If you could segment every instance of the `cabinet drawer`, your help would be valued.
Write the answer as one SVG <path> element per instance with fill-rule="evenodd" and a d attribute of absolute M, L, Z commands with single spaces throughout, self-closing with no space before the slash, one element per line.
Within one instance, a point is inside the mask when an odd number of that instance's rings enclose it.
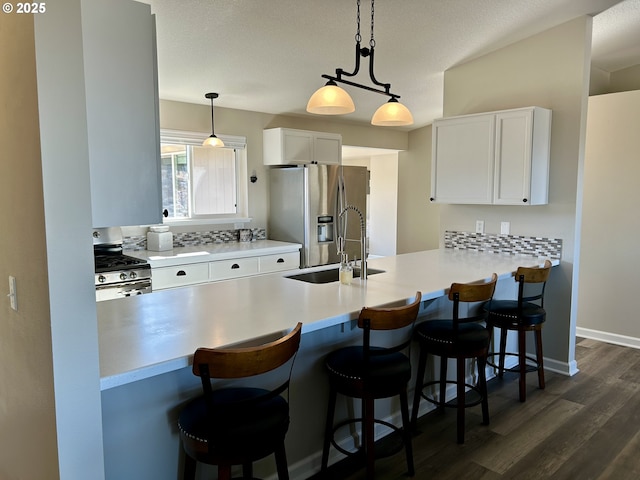
<path fill-rule="evenodd" d="M 291 252 L 289 253 L 263 256 L 259 257 L 259 273 L 266 273 L 288 270 L 298 268 L 300 265 L 300 254 L 297 252 Z"/>
<path fill-rule="evenodd" d="M 230 260 L 218 261 L 209 263 L 209 280 L 214 281 L 223 280 L 257 274 L 259 270 L 258 267 L 258 257 L 251 257 L 249 258 L 242 258 Z"/>
<path fill-rule="evenodd" d="M 197 263 L 195 264 L 181 265 L 177 266 L 156 268 L 152 269 L 152 290 L 158 290 L 207 282 L 209 279 L 209 270 L 208 263 Z"/>

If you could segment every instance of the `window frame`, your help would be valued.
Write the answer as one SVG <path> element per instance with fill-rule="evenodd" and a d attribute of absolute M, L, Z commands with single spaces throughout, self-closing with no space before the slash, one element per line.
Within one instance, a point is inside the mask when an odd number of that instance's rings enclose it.
<path fill-rule="evenodd" d="M 188 218 L 164 218 L 163 223 L 168 225 L 207 224 L 219 224 L 242 223 L 251 221 L 248 212 L 248 171 L 246 145 L 246 137 L 218 134 L 217 135 L 225 144 L 225 148 L 233 148 L 235 152 L 236 170 L 236 185 L 237 205 L 235 214 L 194 215 Z M 165 129 L 160 129 L 160 143 L 177 144 L 201 147 L 203 140 L 211 134 L 207 133 Z M 189 174 L 191 183 L 191 165 L 189 165 Z M 188 201 L 192 203 L 192 197 Z"/>

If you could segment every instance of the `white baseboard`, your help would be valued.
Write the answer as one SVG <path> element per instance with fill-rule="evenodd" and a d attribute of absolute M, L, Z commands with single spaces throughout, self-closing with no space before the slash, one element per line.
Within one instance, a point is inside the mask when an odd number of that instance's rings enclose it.
<path fill-rule="evenodd" d="M 640 349 L 640 338 L 623 335 L 607 332 L 584 328 L 580 327 L 576 327 L 576 336 L 587 338 L 613 344 L 639 349 Z"/>

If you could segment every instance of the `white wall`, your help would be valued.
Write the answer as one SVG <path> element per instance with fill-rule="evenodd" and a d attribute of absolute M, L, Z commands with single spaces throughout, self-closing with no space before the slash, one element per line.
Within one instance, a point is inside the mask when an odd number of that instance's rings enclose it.
<path fill-rule="evenodd" d="M 473 231 L 475 220 L 484 220 L 486 233 L 499 233 L 500 221 L 511 221 L 511 234 L 559 238 L 563 240 L 563 255 L 560 267 L 554 268 L 549 284 L 546 305 L 548 313 L 544 333 L 545 355 L 556 369 L 569 373 L 574 372 L 575 317 L 571 310 L 572 281 L 574 258 L 577 191 L 579 169 L 582 162 L 589 75 L 592 17 L 581 17 L 470 62 L 445 71 L 444 100 L 444 115 L 449 116 L 535 105 L 551 109 L 553 113 L 549 195 L 549 204 L 544 206 L 472 206 L 442 205 L 440 212 L 440 230 L 460 230 Z"/>
<path fill-rule="evenodd" d="M 636 281 L 640 264 L 640 249 L 637 242 L 640 237 L 640 215 L 637 210 L 640 203 L 640 191 L 638 187 L 640 175 L 640 90 L 590 97 L 589 104 L 583 190 L 583 207 L 577 317 L 578 334 L 607 341 L 640 347 L 640 324 L 637 320 Z"/>
<path fill-rule="evenodd" d="M 99 364 L 93 258 L 91 208 L 89 180 L 88 147 L 80 14 L 83 0 L 66 0 L 59 2 L 45 14 L 35 16 L 35 35 L 38 99 L 43 185 L 47 267 L 39 275 L 48 276 L 51 344 L 53 362 L 59 477 L 65 480 L 104 479 Z M 52 472 L 42 478 L 56 478 L 56 473 Z"/>

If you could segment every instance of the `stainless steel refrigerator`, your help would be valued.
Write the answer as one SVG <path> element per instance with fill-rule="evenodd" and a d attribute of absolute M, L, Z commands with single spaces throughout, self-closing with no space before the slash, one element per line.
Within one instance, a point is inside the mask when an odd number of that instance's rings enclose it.
<path fill-rule="evenodd" d="M 298 243 L 302 244 L 300 264 L 300 268 L 339 263 L 338 246 L 338 237 L 342 236 L 345 240 L 345 250 L 350 259 L 361 259 L 361 224 L 359 215 L 351 208 L 340 217 L 340 212 L 348 205 L 355 207 L 362 213 L 366 233 L 366 209 L 368 185 L 368 173 L 366 167 L 309 164 L 304 166 L 271 168 L 270 173 L 270 208 L 267 234 L 270 239 Z"/>

